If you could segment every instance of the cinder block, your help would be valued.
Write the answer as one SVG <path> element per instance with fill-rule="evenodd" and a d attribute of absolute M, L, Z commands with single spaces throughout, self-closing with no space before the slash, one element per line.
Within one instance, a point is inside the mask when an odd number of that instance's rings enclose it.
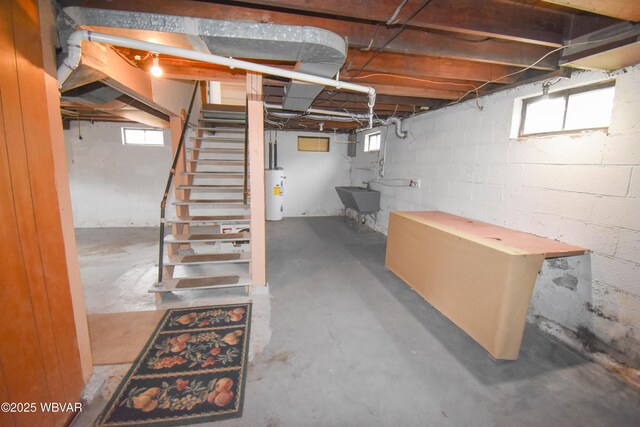
<path fill-rule="evenodd" d="M 505 164 L 507 160 L 508 144 L 507 142 L 494 142 L 496 143 L 477 145 L 477 163 L 482 164 Z"/>
<path fill-rule="evenodd" d="M 604 196 L 596 199 L 592 213 L 592 222 L 607 225 L 636 230 L 640 230 L 640 199 L 636 198 L 618 197 L 608 197 Z"/>
<path fill-rule="evenodd" d="M 488 175 L 488 165 L 470 164 L 465 164 L 461 165 L 458 165 L 459 180 L 475 183 L 486 183 Z"/>
<path fill-rule="evenodd" d="M 632 176 L 629 189 L 629 196 L 632 197 L 640 197 L 640 167 L 634 167 L 633 169 Z"/>
<path fill-rule="evenodd" d="M 571 218 L 589 220 L 596 200 L 596 196 L 592 194 L 553 190 L 540 190 L 540 195 L 539 204 L 535 210 L 539 212 L 553 214 Z"/>
<path fill-rule="evenodd" d="M 477 184 L 473 184 L 473 190 L 472 201 L 479 203 L 486 203 L 501 204 L 502 200 L 504 187 L 501 185 Z"/>
<path fill-rule="evenodd" d="M 627 194 L 632 168 L 623 166 L 589 166 L 567 165 L 525 165 L 523 179 L 524 185 L 534 187 L 606 195 L 623 196 Z"/>
<path fill-rule="evenodd" d="M 592 274 L 593 280 L 604 283 L 634 295 L 640 296 L 640 265 L 635 263 L 623 260 L 617 258 L 609 257 L 597 254 L 592 254 Z"/>
<path fill-rule="evenodd" d="M 594 252 L 611 256 L 615 255 L 619 234 L 619 229 L 612 227 L 608 227 L 582 221 L 566 218 L 562 218 L 560 224 L 558 238 L 562 241 L 571 244 L 582 246 Z"/>
<path fill-rule="evenodd" d="M 640 133 L 634 133 L 636 134 L 612 135 L 608 137 L 604 149 L 603 160 L 603 164 L 637 165 L 640 164 Z M 639 117 L 635 120 L 640 120 L 640 112 L 637 113 Z"/>
<path fill-rule="evenodd" d="M 461 146 L 454 146 L 452 149 L 452 161 L 455 163 L 475 163 L 477 154 L 477 145 L 463 145 Z"/>
<path fill-rule="evenodd" d="M 518 185 L 522 185 L 523 165 L 495 164 L 491 164 L 489 167 L 489 172 L 487 180 L 487 184 L 505 184 L 517 186 Z"/>
<path fill-rule="evenodd" d="M 449 147 L 438 147 L 436 148 L 427 148 L 427 149 L 418 151 L 417 162 L 423 164 L 446 164 L 451 163 L 452 159 L 452 149 Z"/>
<path fill-rule="evenodd" d="M 524 213 L 515 219 L 516 226 L 514 228 L 517 230 L 526 232 L 552 239 L 557 239 L 558 235 L 559 226 L 561 218 L 557 216 L 553 215 L 538 213 Z"/>
<path fill-rule="evenodd" d="M 640 121 L 638 119 L 640 108 L 640 100 L 635 100 L 635 101 L 623 103 L 618 103 L 614 104 L 609 130 L 609 134 L 623 134 L 636 133 L 640 132 Z"/>
<path fill-rule="evenodd" d="M 451 182 L 449 189 L 449 195 L 454 198 L 468 200 L 472 200 L 473 192 L 473 188 L 474 184 L 467 182 L 459 181 Z"/>
<path fill-rule="evenodd" d="M 489 123 L 483 124 L 476 126 L 471 126 L 465 127 L 465 145 L 476 145 L 487 144 L 492 143 L 493 139 L 493 123 Z"/>
<path fill-rule="evenodd" d="M 573 135 L 564 135 L 544 137 L 532 137 L 511 141 L 509 146 L 508 163 L 514 163 L 534 164 L 601 165 L 603 152 L 607 138 L 605 133 L 600 130 L 583 134 Z"/>
<path fill-rule="evenodd" d="M 619 258 L 640 264 L 640 231 L 635 230 L 621 229 L 616 253 L 616 257 Z"/>
<path fill-rule="evenodd" d="M 619 322 L 636 328 L 640 328 L 640 297 L 596 281 L 593 284 L 592 299 L 586 307 L 588 311 L 601 318 L 606 319 L 612 322 Z"/>
<path fill-rule="evenodd" d="M 505 206 L 510 208 L 517 209 L 521 215 L 525 215 L 529 212 L 535 212 L 540 204 L 540 200 L 541 190 L 536 188 L 507 185 L 504 187 L 503 200 Z"/>
<path fill-rule="evenodd" d="M 619 75 L 616 80 L 615 90 L 614 105 L 616 105 L 633 102 L 640 100 L 640 77 L 638 71 Z"/>

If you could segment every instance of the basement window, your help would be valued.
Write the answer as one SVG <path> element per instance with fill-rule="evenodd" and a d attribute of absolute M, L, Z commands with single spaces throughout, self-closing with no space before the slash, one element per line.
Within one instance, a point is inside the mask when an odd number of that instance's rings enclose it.
<path fill-rule="evenodd" d="M 614 82 L 608 82 L 603 84 L 595 85 L 567 90 L 524 100 L 519 136 L 546 135 L 574 132 L 586 130 L 608 129 L 612 113 L 614 93 Z"/>
<path fill-rule="evenodd" d="M 366 135 L 365 137 L 364 152 L 371 152 L 380 150 L 381 142 L 381 135 L 380 131 L 375 133 L 371 133 Z"/>
<path fill-rule="evenodd" d="M 326 137 L 316 137 L 298 136 L 298 151 L 319 152 L 329 152 L 329 148 L 330 138 Z"/>
<path fill-rule="evenodd" d="M 122 128 L 122 139 L 123 145 L 133 145 L 156 146 L 164 146 L 164 138 L 162 129 L 129 128 Z"/>

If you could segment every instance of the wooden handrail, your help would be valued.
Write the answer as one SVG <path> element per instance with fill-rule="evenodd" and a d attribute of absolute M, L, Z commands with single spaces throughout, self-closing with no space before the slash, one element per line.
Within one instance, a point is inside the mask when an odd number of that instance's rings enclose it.
<path fill-rule="evenodd" d="M 174 157 L 167 181 L 160 207 L 161 208 L 160 217 L 159 253 L 158 270 L 158 284 L 162 283 L 163 277 L 164 236 L 165 230 L 165 224 L 166 204 L 178 163 L 180 154 L 184 154 L 184 150 L 183 150 L 186 131 L 189 125 L 190 118 L 196 95 L 200 85 L 200 81 L 196 81 L 186 117 L 182 127 L 180 138 Z"/>

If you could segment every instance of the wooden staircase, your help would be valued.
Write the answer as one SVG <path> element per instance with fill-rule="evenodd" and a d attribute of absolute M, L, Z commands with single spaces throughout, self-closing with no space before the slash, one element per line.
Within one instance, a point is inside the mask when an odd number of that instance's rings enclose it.
<path fill-rule="evenodd" d="M 250 264 L 251 260 L 250 245 L 250 201 L 248 183 L 248 158 L 246 134 L 246 109 L 234 107 L 209 106 L 202 110 L 194 137 L 187 138 L 183 135 L 182 153 L 175 171 L 175 200 L 166 223 L 170 233 L 161 232 L 164 247 L 160 249 L 159 272 L 159 282 L 149 290 L 156 293 L 247 286 L 251 285 Z"/>

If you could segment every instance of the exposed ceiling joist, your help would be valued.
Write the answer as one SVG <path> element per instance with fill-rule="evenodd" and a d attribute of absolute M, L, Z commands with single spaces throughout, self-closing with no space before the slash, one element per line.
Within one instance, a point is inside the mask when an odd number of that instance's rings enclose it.
<path fill-rule="evenodd" d="M 563 18 L 558 15 L 552 15 L 517 4 L 502 4 L 494 0 L 485 0 L 479 9 L 477 0 L 434 0 L 427 2 L 420 0 L 409 0 L 400 8 L 401 2 L 387 0 L 371 2 L 365 2 L 357 0 L 327 0 L 319 2 L 302 2 L 298 0 L 244 0 L 244 3 L 269 6 L 304 12 L 353 18 L 385 24 L 391 21 L 394 24 L 403 24 L 411 18 L 408 25 L 419 28 L 440 30 L 485 37 L 491 37 L 522 42 L 558 47 L 562 42 Z M 410 16 L 418 11 L 412 19 Z M 518 25 L 511 24 L 518 21 Z"/>
<path fill-rule="evenodd" d="M 635 22 L 640 21 L 640 3 L 636 0 L 542 0 L 548 3 L 556 4 L 582 10 L 623 20 Z"/>
<path fill-rule="evenodd" d="M 375 50 L 383 45 L 396 34 L 398 29 L 370 23 L 356 22 L 268 10 L 264 10 L 210 2 L 158 0 L 151 2 L 143 0 L 115 0 L 111 1 L 91 0 L 66 0 L 64 4 L 78 4 L 82 6 L 119 10 L 167 14 L 215 19 L 233 19 L 265 23 L 311 26 L 327 29 L 347 39 L 350 47 L 357 48 L 368 48 Z M 547 46 L 533 45 L 504 40 L 485 39 L 440 32 L 428 32 L 413 28 L 407 28 L 390 43 L 386 46 L 385 50 L 403 53 L 436 56 L 516 66 L 527 66 L 537 61 L 552 49 Z M 534 68 L 549 70 L 557 69 L 557 55 L 552 55 L 537 63 Z"/>
<path fill-rule="evenodd" d="M 493 80 L 517 71 L 521 68 L 509 66 L 438 57 L 401 54 L 384 52 L 379 54 L 372 52 L 363 52 L 355 49 L 351 49 L 344 68 L 346 70 L 364 70 L 368 72 L 385 73 L 426 78 L 457 78 L 464 80 L 481 81 L 481 82 Z M 518 80 L 517 76 L 510 76 L 498 81 L 505 84 L 512 83 Z"/>

